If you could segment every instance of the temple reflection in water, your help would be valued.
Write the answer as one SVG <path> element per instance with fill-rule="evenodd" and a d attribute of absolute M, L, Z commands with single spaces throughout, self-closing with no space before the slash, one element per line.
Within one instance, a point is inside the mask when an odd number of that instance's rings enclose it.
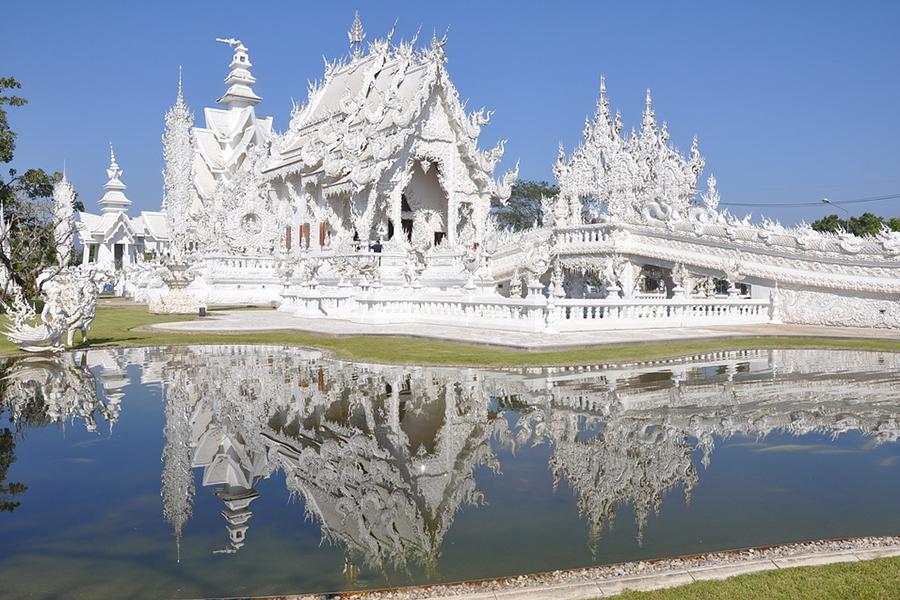
<path fill-rule="evenodd" d="M 551 448 L 549 466 L 556 484 L 570 487 L 595 547 L 621 507 L 632 506 L 638 540 L 667 494 L 679 492 L 689 499 L 713 457 L 716 442 L 738 434 L 755 440 L 775 431 L 796 435 L 859 432 L 880 443 L 900 438 L 900 355 L 890 353 L 801 350 L 742 351 L 631 365 L 493 370 L 371 365 L 325 360 L 317 351 L 264 346 L 208 346 L 204 347 L 97 350 L 47 358 L 10 359 L 2 366 L 3 401 L 15 420 L 28 417 L 30 423 L 83 427 L 110 435 L 123 409 L 123 388 L 131 382 L 160 385 L 166 407 L 161 489 L 164 516 L 173 528 L 178 546 L 194 505 L 196 478 L 219 499 L 226 532 L 216 553 L 235 553 L 252 541 L 251 527 L 258 482 L 282 471 L 289 492 L 320 527 L 323 539 L 344 549 L 346 575 L 352 579 L 358 568 L 436 568 L 443 540 L 460 508 L 486 500 L 476 484 L 475 471 L 482 466 L 500 472 L 499 450 L 544 443 Z"/>

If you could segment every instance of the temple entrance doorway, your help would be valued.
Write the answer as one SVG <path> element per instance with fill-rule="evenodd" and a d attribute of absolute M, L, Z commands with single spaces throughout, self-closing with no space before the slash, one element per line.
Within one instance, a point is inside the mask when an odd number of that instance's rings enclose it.
<path fill-rule="evenodd" d="M 123 266 L 124 244 L 116 243 L 114 246 L 114 265 L 116 270 L 122 270 Z"/>
<path fill-rule="evenodd" d="M 440 183 L 439 176 L 439 167 L 435 164 L 419 162 L 413 168 L 412 175 L 401 197 L 401 226 L 408 241 L 431 246 L 438 244 L 443 240 L 449 231 L 448 198 Z"/>

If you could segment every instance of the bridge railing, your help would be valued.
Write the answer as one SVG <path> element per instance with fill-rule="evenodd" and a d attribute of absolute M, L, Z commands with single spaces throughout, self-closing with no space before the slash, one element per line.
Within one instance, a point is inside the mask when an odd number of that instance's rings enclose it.
<path fill-rule="evenodd" d="M 611 224 L 603 223 L 605 224 L 595 224 L 565 227 L 554 229 L 558 245 L 577 245 L 589 243 L 600 243 L 609 241 L 610 232 L 617 228 Z"/>
<path fill-rule="evenodd" d="M 660 300 L 557 299 L 540 296 L 520 298 L 488 297 L 463 294 L 436 294 L 412 289 L 390 290 L 352 289 L 320 290 L 308 287 L 288 290 L 282 293 L 284 301 L 280 310 L 307 317 L 335 318 L 368 323 L 422 323 L 529 332 L 563 332 L 721 325 L 756 324 L 770 322 L 771 303 L 767 300 L 709 298 Z"/>
<path fill-rule="evenodd" d="M 649 300 L 595 300 L 561 299 L 553 303 L 552 310 L 556 313 L 548 320 L 552 328 L 561 331 L 575 331 L 601 329 L 630 329 L 717 325 L 758 324 L 770 322 L 771 304 L 768 300 L 702 298 L 693 299 Z"/>

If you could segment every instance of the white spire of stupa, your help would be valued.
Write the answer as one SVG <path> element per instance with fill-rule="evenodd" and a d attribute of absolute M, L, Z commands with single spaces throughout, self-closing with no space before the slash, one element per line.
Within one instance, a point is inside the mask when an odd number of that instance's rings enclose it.
<path fill-rule="evenodd" d="M 184 101 L 182 82 L 181 68 L 179 68 L 178 92 L 176 102 L 165 115 L 165 131 L 162 139 L 165 168 L 163 172 L 164 188 L 162 207 L 165 211 L 174 252 L 178 250 L 191 223 L 190 211 L 193 189 L 194 172 L 193 165 L 194 152 L 192 131 L 193 127 L 193 116 Z"/>
<path fill-rule="evenodd" d="M 116 160 L 112 143 L 110 143 L 110 164 L 106 171 L 109 179 L 104 186 L 105 193 L 98 203 L 101 207 L 101 212 L 126 212 L 132 203 L 123 192 L 127 187 L 120 179 L 123 173 Z"/>
<path fill-rule="evenodd" d="M 360 15 L 358 10 L 356 10 L 353 22 L 349 31 L 348 32 L 348 37 L 351 51 L 351 55 L 354 59 L 358 59 L 362 53 L 362 44 L 366 36 L 361 20 Z"/>
<path fill-rule="evenodd" d="M 656 125 L 655 114 L 652 105 L 652 98 L 651 91 L 648 87 L 646 91 L 645 100 L 645 107 L 642 120 L 642 131 L 646 131 L 648 132 L 655 131 Z"/>
<path fill-rule="evenodd" d="M 229 86 L 224 96 L 218 99 L 219 103 L 229 107 L 241 108 L 258 104 L 263 99 L 254 93 L 252 89 L 255 79 L 250 72 L 251 62 L 249 61 L 248 50 L 241 41 L 233 38 L 217 38 L 216 41 L 229 45 L 234 49 L 234 55 L 229 66 L 230 71 L 224 82 Z"/>
<path fill-rule="evenodd" d="M 75 228 L 74 208 L 75 190 L 67 178 L 65 164 L 61 180 L 54 185 L 52 196 L 52 205 L 54 217 L 54 234 L 59 265 L 63 266 L 68 265 L 71 259 L 73 250 L 73 239 Z"/>

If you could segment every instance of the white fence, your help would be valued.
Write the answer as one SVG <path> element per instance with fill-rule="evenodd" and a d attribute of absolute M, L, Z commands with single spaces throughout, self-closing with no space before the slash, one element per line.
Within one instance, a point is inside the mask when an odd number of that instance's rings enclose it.
<path fill-rule="evenodd" d="M 767 300 L 703 298 L 699 299 L 642 300 L 625 301 L 562 299 L 554 302 L 551 326 L 560 331 L 577 331 L 599 329 L 623 329 L 767 323 L 771 318 L 771 302 Z"/>
<path fill-rule="evenodd" d="M 734 298 L 623 300 L 558 299 L 542 297 L 511 298 L 421 293 L 411 289 L 392 292 L 386 290 L 364 291 L 349 287 L 344 289 L 324 290 L 306 288 L 284 291 L 281 310 L 308 317 L 332 318 L 369 323 L 424 323 L 534 332 L 560 332 L 766 323 L 771 321 L 771 301 Z"/>

